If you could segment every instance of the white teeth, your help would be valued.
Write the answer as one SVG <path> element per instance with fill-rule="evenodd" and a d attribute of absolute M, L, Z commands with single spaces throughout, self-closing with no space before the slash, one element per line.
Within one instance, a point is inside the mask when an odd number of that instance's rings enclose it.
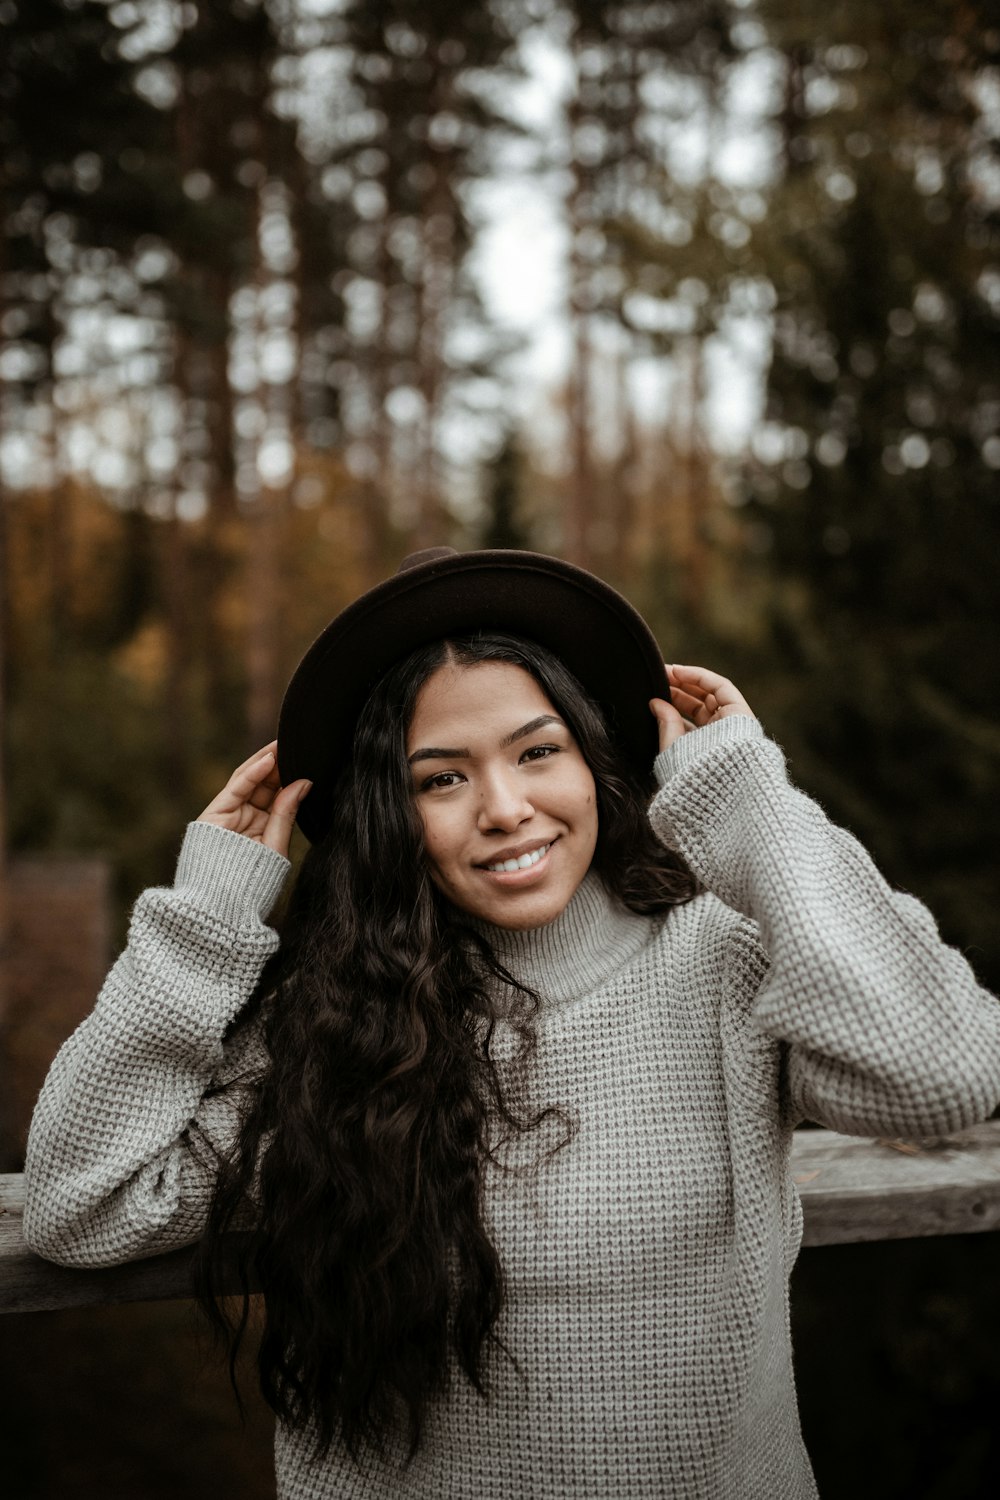
<path fill-rule="evenodd" d="M 487 866 L 490 871 L 497 872 L 511 872 L 537 864 L 546 853 L 551 846 L 547 844 L 534 851 L 525 854 L 516 859 L 512 859 Z"/>

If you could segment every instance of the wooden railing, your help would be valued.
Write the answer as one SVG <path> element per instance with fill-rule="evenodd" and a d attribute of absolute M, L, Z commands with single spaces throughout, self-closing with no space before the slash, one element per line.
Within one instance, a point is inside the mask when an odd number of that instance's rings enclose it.
<path fill-rule="evenodd" d="M 806 1246 L 1000 1230 L 1000 1122 L 998 1118 L 948 1137 L 921 1141 L 875 1140 L 844 1136 L 825 1130 L 798 1131 L 793 1144 L 792 1172 L 803 1202 Z M 26 1248 L 21 1232 L 23 1181 L 19 1175 L 0 1176 L 0 1312 L 27 1312 L 81 1306 L 191 1297 L 192 1250 L 184 1250 L 120 1266 L 97 1270 L 61 1268 L 43 1260 Z"/>

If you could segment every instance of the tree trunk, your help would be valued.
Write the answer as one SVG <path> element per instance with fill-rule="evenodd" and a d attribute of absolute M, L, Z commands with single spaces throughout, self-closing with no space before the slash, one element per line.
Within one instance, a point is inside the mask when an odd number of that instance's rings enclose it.
<path fill-rule="evenodd" d="M 707 530 L 707 513 L 710 496 L 710 464 L 701 421 L 704 393 L 704 347 L 701 338 L 694 338 L 681 354 L 682 370 L 686 377 L 686 397 L 679 434 L 680 460 L 676 492 L 679 528 L 679 554 L 681 561 L 681 597 L 684 608 L 691 619 L 701 621 L 705 618 L 709 558 Z"/>
<path fill-rule="evenodd" d="M 179 476 L 173 477 L 169 511 L 158 528 L 157 568 L 165 631 L 166 661 L 162 703 L 163 725 L 162 763 L 166 792 L 180 812 L 188 808 L 191 777 L 192 714 L 194 707 L 192 688 L 192 621 L 191 552 L 188 531 L 177 510 Z M 175 332 L 173 381 L 177 391 L 181 426 L 180 441 L 182 452 L 191 403 L 190 378 L 190 344 L 182 331 Z"/>
<path fill-rule="evenodd" d="M 5 1074 L 10 1064 L 7 1042 L 8 995 L 7 990 L 7 967 L 9 920 L 8 842 L 5 727 L 6 723 L 6 657 L 8 634 L 6 515 L 6 495 L 0 480 L 0 1070 Z M 9 1089 L 0 1086 L 0 1170 L 9 1170 L 12 1162 L 7 1159 L 12 1147 L 9 1116 Z"/>
<path fill-rule="evenodd" d="M 618 352 L 615 368 L 619 446 L 611 476 L 611 513 L 614 535 L 611 557 L 616 577 L 623 584 L 632 576 L 636 563 L 636 522 L 638 510 L 638 493 L 639 442 L 629 386 L 629 360 L 627 348 Z"/>
<path fill-rule="evenodd" d="M 576 139 L 582 113 L 577 95 L 569 105 L 567 120 L 570 142 L 571 187 L 567 203 L 569 238 L 569 312 L 573 353 L 568 388 L 568 413 L 571 461 L 571 471 L 564 529 L 564 550 L 567 560 L 586 568 L 590 561 L 590 533 L 594 510 L 594 477 L 590 420 L 592 357 L 589 323 L 588 274 L 580 249 L 580 234 L 586 223 L 585 205 L 588 188 L 587 171 L 578 157 Z"/>
<path fill-rule="evenodd" d="M 433 172 L 423 206 L 423 271 L 419 285 L 418 336 L 419 385 L 423 397 L 418 512 L 413 543 L 417 549 L 444 542 L 446 519 L 441 490 L 439 426 L 445 383 L 444 343 L 449 300 L 454 282 L 458 210 L 453 195 L 453 175 L 458 169 L 453 152 L 434 149 L 428 141 L 427 164 Z M 433 59 L 436 82 L 430 120 L 455 105 L 452 76 L 436 52 Z"/>
<path fill-rule="evenodd" d="M 246 516 L 244 573 L 247 605 L 246 648 L 246 719 L 252 745 L 263 745 L 273 738 L 278 704 L 283 632 L 280 603 L 281 571 L 280 561 L 284 530 L 283 521 L 288 498 L 287 485 L 267 487 L 258 478 L 257 491 Z M 294 396 L 290 384 L 280 387 L 269 385 L 258 392 L 266 412 L 265 429 L 278 427 L 287 431 L 293 419 L 291 408 Z M 263 288 L 271 274 L 263 263 L 258 268 L 258 285 Z M 262 188 L 259 211 L 264 212 L 264 192 Z M 265 330 L 257 327 L 258 340 Z"/>
<path fill-rule="evenodd" d="M 247 629 L 246 634 L 247 722 L 250 741 L 254 747 L 266 745 L 274 736 L 280 690 L 278 660 L 279 648 L 276 637 L 280 611 L 279 603 L 280 571 L 278 563 L 281 531 L 280 498 L 277 493 L 261 490 L 246 521 L 245 530 L 246 545 L 245 582 L 247 594 Z"/>

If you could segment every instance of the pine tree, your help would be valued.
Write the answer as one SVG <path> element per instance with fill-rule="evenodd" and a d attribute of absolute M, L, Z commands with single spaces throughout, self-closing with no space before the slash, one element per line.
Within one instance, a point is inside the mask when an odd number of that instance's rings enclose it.
<path fill-rule="evenodd" d="M 628 539 L 638 500 L 633 454 L 637 443 L 626 393 L 630 364 L 653 351 L 672 354 L 675 341 L 642 326 L 634 314 L 635 293 L 670 301 L 691 274 L 705 275 L 721 259 L 717 247 L 706 252 L 704 228 L 698 221 L 698 193 L 675 176 L 671 135 L 697 98 L 709 131 L 715 97 L 732 55 L 729 0 L 688 0 L 664 10 L 592 0 L 573 0 L 558 9 L 572 64 L 571 84 L 565 103 L 565 210 L 569 240 L 568 311 L 573 350 L 567 398 L 570 466 L 565 529 L 566 555 L 625 575 L 635 570 Z M 599 417 L 618 404 L 617 432 L 598 440 Z M 689 369 L 710 323 L 707 318 L 683 356 Z"/>
<path fill-rule="evenodd" d="M 416 9 L 404 0 L 349 5 L 344 16 L 344 41 L 350 50 L 349 103 L 356 121 L 345 142 L 330 149 L 328 169 L 336 211 L 353 213 L 344 293 L 362 313 L 347 322 L 354 387 L 345 393 L 355 413 L 350 433 L 358 476 L 364 551 L 373 570 L 382 564 L 393 528 L 407 533 L 407 547 L 439 541 L 450 524 L 444 497 L 447 486 L 443 427 L 461 405 L 460 387 L 495 351 L 496 345 L 467 264 L 473 236 L 468 189 L 489 167 L 493 134 L 512 128 L 504 115 L 498 86 L 513 42 L 507 16 L 497 7 L 457 8 L 443 0 Z M 454 339 L 458 327 L 464 330 L 463 348 Z M 493 74 L 489 89 L 480 85 L 488 71 Z"/>
<path fill-rule="evenodd" d="M 522 467 L 518 441 L 513 433 L 506 433 L 502 444 L 489 467 L 488 476 L 488 519 L 482 542 L 483 547 L 505 549 L 522 549 L 527 547 L 526 533 L 520 517 L 520 479 Z"/>
<path fill-rule="evenodd" d="M 885 7 L 761 6 L 772 41 L 784 51 L 786 87 L 780 115 L 785 166 L 757 247 L 777 295 L 766 426 L 758 436 L 749 517 L 769 542 L 773 624 L 796 697 L 793 733 L 817 789 L 878 849 L 898 879 L 922 888 L 942 915 L 969 936 L 992 932 L 994 902 L 988 829 L 998 827 L 993 786 L 1000 747 L 1000 660 L 992 646 L 1000 619 L 994 560 L 1000 551 L 997 470 L 1000 466 L 1000 298 L 996 268 L 1000 242 L 1000 198 L 984 169 L 999 145 L 978 91 L 986 70 L 1000 62 L 1000 38 L 984 2 L 957 11 L 928 2 Z"/>

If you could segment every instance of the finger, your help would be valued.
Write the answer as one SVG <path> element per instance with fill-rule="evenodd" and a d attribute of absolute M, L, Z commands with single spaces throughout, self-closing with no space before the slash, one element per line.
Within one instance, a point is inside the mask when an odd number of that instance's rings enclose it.
<path fill-rule="evenodd" d="M 649 701 L 649 707 L 657 722 L 659 741 L 659 749 L 661 753 L 666 750 L 690 728 L 673 704 L 661 699 L 654 699 Z"/>
<path fill-rule="evenodd" d="M 276 757 L 277 741 L 273 740 L 267 744 L 259 748 L 234 770 L 233 777 L 255 765 L 265 756 L 269 754 Z"/>
<path fill-rule="evenodd" d="M 706 699 L 713 693 L 720 704 L 741 696 L 732 681 L 706 668 L 674 664 L 670 671 L 675 675 L 670 678 L 672 687 L 676 677 L 677 685 L 688 692 Z"/>
<path fill-rule="evenodd" d="M 249 804 L 254 793 L 270 778 L 274 778 L 274 789 L 278 786 L 273 751 L 267 751 L 237 769 L 223 788 L 206 808 L 206 813 L 231 816 L 238 813 Z M 263 793 L 268 803 L 274 795 L 272 790 Z"/>
<path fill-rule="evenodd" d="M 671 700 L 678 703 L 682 702 L 687 705 L 696 704 L 710 704 L 714 709 L 718 704 L 718 700 L 713 689 L 706 688 L 691 680 L 684 680 L 675 675 L 671 680 Z"/>
<path fill-rule="evenodd" d="M 254 790 L 246 800 L 251 807 L 265 811 L 269 810 L 276 796 L 282 790 L 280 781 L 276 773 L 266 777 Z"/>
<path fill-rule="evenodd" d="M 675 700 L 686 693 L 689 699 L 700 699 L 710 717 L 739 713 L 753 717 L 753 711 L 739 690 L 732 681 L 706 668 L 674 664 L 668 671 L 672 696 Z"/>
<path fill-rule="evenodd" d="M 668 666 L 668 674 L 672 681 L 674 674 L 680 679 L 684 679 L 687 684 L 694 684 L 709 690 L 729 681 L 710 669 L 694 665 L 686 665 L 674 663 Z"/>
<path fill-rule="evenodd" d="M 702 709 L 713 709 L 718 708 L 718 700 L 714 693 L 707 693 L 703 696 L 699 696 L 695 693 L 688 693 L 687 688 L 681 687 L 671 687 L 670 692 L 670 702 L 675 703 L 683 714 L 690 715 Z"/>
<path fill-rule="evenodd" d="M 261 840 L 266 846 L 287 857 L 292 832 L 298 807 L 313 785 L 311 781 L 302 779 L 283 787 L 275 798 Z"/>
<path fill-rule="evenodd" d="M 271 796 L 280 789 L 280 783 L 274 750 L 268 749 L 235 770 L 227 784 L 227 789 L 241 802 L 250 801 L 254 794 L 265 787 L 270 789 Z"/>

